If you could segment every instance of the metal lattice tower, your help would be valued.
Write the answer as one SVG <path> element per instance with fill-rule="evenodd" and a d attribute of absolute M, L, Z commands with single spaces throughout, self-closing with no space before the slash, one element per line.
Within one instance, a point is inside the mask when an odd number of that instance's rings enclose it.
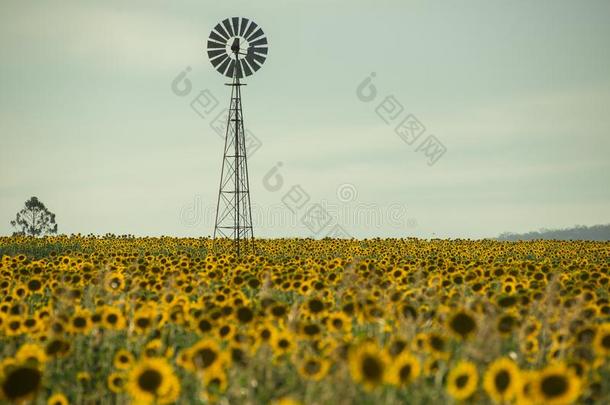
<path fill-rule="evenodd" d="M 231 96 L 228 113 L 223 157 L 214 231 L 214 239 L 221 237 L 232 239 L 237 256 L 246 251 L 254 251 L 254 242 L 246 146 L 241 97 L 241 78 L 252 74 L 259 69 L 264 62 L 268 51 L 267 40 L 263 32 L 254 22 L 244 18 L 233 17 L 222 21 L 212 31 L 208 40 L 208 52 L 212 65 L 222 74 L 232 78 L 232 83 L 226 85 L 231 86 Z"/>
<path fill-rule="evenodd" d="M 252 222 L 246 147 L 241 100 L 241 88 L 244 84 L 240 83 L 239 77 L 235 75 L 231 84 L 231 97 L 226 132 L 220 184 L 217 205 L 214 238 L 218 236 L 234 239 L 235 249 L 239 256 L 243 245 L 251 241 L 253 249 L 254 240 Z"/>

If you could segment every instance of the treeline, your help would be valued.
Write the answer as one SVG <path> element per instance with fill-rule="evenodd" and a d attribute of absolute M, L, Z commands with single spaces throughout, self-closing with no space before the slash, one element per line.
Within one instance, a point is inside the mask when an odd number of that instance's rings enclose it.
<path fill-rule="evenodd" d="M 521 234 L 506 232 L 502 234 L 496 239 L 502 241 L 535 240 L 539 239 L 552 240 L 580 240 L 603 241 L 610 241 L 610 224 L 598 225 L 590 226 L 578 225 L 572 228 L 566 229 L 549 230 L 544 228 L 539 230 Z"/>

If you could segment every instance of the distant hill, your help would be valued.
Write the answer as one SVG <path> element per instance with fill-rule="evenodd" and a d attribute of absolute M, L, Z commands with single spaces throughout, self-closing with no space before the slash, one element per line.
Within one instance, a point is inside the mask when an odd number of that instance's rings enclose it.
<path fill-rule="evenodd" d="M 588 227 L 589 226 L 578 225 L 572 228 L 566 229 L 551 230 L 543 228 L 539 230 L 521 234 L 506 232 L 502 234 L 496 239 L 502 241 L 535 240 L 537 239 L 556 240 L 580 240 L 603 241 L 610 241 L 610 224 L 604 225 L 596 225 Z"/>

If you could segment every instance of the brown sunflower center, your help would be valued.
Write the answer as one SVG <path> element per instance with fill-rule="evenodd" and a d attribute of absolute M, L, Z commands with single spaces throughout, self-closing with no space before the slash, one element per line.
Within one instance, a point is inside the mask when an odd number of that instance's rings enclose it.
<path fill-rule="evenodd" d="M 317 361 L 313 360 L 310 360 L 306 362 L 305 369 L 306 373 L 310 375 L 314 375 L 319 372 L 321 368 L 321 364 Z"/>
<path fill-rule="evenodd" d="M 213 364 L 217 357 L 217 353 L 213 350 L 209 348 L 204 348 L 197 351 L 193 357 L 193 362 L 200 368 L 206 368 Z"/>
<path fill-rule="evenodd" d="M 379 360 L 372 356 L 368 355 L 363 358 L 361 370 L 366 380 L 377 381 L 381 379 L 383 369 L 381 364 Z"/>
<path fill-rule="evenodd" d="M 83 317 L 79 317 L 76 317 L 73 322 L 73 325 L 78 328 L 82 328 L 86 326 L 86 319 Z"/>
<path fill-rule="evenodd" d="M 510 379 L 511 381 L 510 375 L 507 370 L 502 370 L 496 374 L 494 380 L 495 386 L 500 393 L 504 392 L 508 387 L 510 384 Z"/>
<path fill-rule="evenodd" d="M 251 321 L 253 319 L 254 315 L 252 310 L 246 307 L 242 307 L 237 310 L 237 317 L 239 321 L 243 323 L 247 323 Z"/>
<path fill-rule="evenodd" d="M 565 377 L 560 375 L 550 375 L 542 379 L 541 383 L 541 387 L 542 391 L 546 397 L 557 397 L 563 395 L 567 391 L 568 387 L 568 383 Z"/>
<path fill-rule="evenodd" d="M 309 301 L 309 305 L 308 303 L 309 308 L 312 313 L 317 313 L 321 312 L 324 308 L 324 304 L 319 300 L 316 299 Z"/>
<path fill-rule="evenodd" d="M 10 400 L 16 400 L 26 396 L 36 391 L 39 387 L 42 375 L 39 370 L 29 367 L 19 367 L 8 374 L 2 385 L 2 391 L 5 397 Z"/>
<path fill-rule="evenodd" d="M 467 314 L 463 313 L 459 313 L 452 319 L 451 324 L 451 329 L 461 336 L 465 336 L 469 334 L 475 330 L 476 324 L 473 318 Z"/>
<path fill-rule="evenodd" d="M 469 379 L 468 375 L 462 374 L 457 377 L 455 381 L 456 387 L 459 389 L 461 389 L 465 387 Z"/>
<path fill-rule="evenodd" d="M 601 343 L 604 348 L 606 349 L 610 349 L 610 334 L 607 335 L 606 335 L 601 339 Z"/>
<path fill-rule="evenodd" d="M 401 381 L 407 381 L 410 377 L 411 376 L 412 368 L 410 364 L 406 364 L 400 368 L 399 375 Z"/>
<path fill-rule="evenodd" d="M 162 381 L 162 377 L 160 373 L 156 370 L 152 369 L 146 369 L 138 378 L 138 384 L 141 389 L 145 391 L 150 393 L 155 394 L 160 386 Z"/>

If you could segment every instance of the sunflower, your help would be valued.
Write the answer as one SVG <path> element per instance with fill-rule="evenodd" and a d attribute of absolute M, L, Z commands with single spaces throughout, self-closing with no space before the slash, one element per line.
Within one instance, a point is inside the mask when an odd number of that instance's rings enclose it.
<path fill-rule="evenodd" d="M 300 330 L 300 334 L 303 338 L 308 339 L 313 339 L 317 338 L 322 334 L 323 330 L 320 324 L 316 322 L 312 321 L 310 322 L 306 322 L 301 325 Z"/>
<path fill-rule="evenodd" d="M 17 315 L 12 315 L 7 317 L 4 321 L 4 331 L 7 336 L 17 336 L 21 334 L 26 330 L 21 317 Z"/>
<path fill-rule="evenodd" d="M 105 290 L 111 293 L 118 293 L 124 288 L 125 284 L 125 279 L 122 273 L 116 272 L 112 272 L 106 276 L 104 282 L 104 286 Z"/>
<path fill-rule="evenodd" d="M 19 365 L 19 363 L 12 357 L 7 357 L 1 360 L 0 361 L 0 380 L 13 368 Z"/>
<path fill-rule="evenodd" d="M 447 377 L 447 391 L 451 397 L 457 400 L 464 400 L 473 395 L 477 388 L 478 380 L 478 372 L 474 363 L 467 361 L 461 361 L 453 368 L 452 368 Z"/>
<path fill-rule="evenodd" d="M 12 297 L 16 300 L 20 300 L 25 298 L 29 293 L 29 292 L 26 286 L 22 285 L 18 285 L 13 288 L 12 295 Z"/>
<path fill-rule="evenodd" d="M 581 382 L 574 372 L 563 364 L 560 363 L 548 366 L 539 373 L 533 384 L 533 390 L 535 398 L 541 403 L 552 405 L 560 405 L 573 403 L 579 397 L 581 388 Z"/>
<path fill-rule="evenodd" d="M 419 376 L 421 368 L 419 360 L 411 353 L 407 351 L 403 351 L 393 359 L 386 375 L 387 382 L 396 386 L 404 386 L 409 384 L 415 380 Z"/>
<path fill-rule="evenodd" d="M 419 332 L 412 341 L 412 350 L 416 352 L 429 350 L 428 337 L 429 336 L 425 333 Z"/>
<path fill-rule="evenodd" d="M 237 343 L 231 343 L 228 348 L 230 363 L 238 366 L 243 367 L 247 366 L 249 362 L 248 356 L 244 346 Z"/>
<path fill-rule="evenodd" d="M 464 339 L 473 334 L 477 330 L 477 325 L 474 317 L 469 312 L 461 310 L 463 311 L 459 311 L 449 318 L 448 325 L 449 329 L 458 336 Z"/>
<path fill-rule="evenodd" d="M 283 304 L 276 304 L 270 308 L 270 312 L 273 317 L 279 319 L 283 318 L 287 313 L 288 311 L 285 305 Z"/>
<path fill-rule="evenodd" d="M 330 367 L 330 362 L 326 359 L 320 357 L 308 356 L 302 360 L 298 370 L 300 375 L 304 378 L 309 380 L 318 381 L 324 378 L 327 374 Z"/>
<path fill-rule="evenodd" d="M 275 330 L 272 325 L 267 323 L 263 323 L 256 326 L 254 345 L 254 349 L 258 349 L 261 345 L 270 343 L 273 339 L 274 334 Z"/>
<path fill-rule="evenodd" d="M 535 360 L 535 356 L 539 353 L 539 341 L 537 337 L 531 336 L 527 336 L 521 343 L 521 351 L 524 355 L 527 360 L 531 361 Z"/>
<path fill-rule="evenodd" d="M 163 344 L 161 340 L 159 339 L 153 339 L 145 345 L 144 349 L 141 354 L 145 357 L 160 357 L 164 355 L 163 350 Z"/>
<path fill-rule="evenodd" d="M 34 334 L 39 331 L 41 326 L 41 322 L 35 317 L 27 317 L 23 323 L 23 325 L 28 334 Z"/>
<path fill-rule="evenodd" d="M 295 340 L 294 336 L 290 333 L 286 331 L 280 331 L 275 333 L 272 339 L 272 346 L 275 356 L 280 356 L 288 353 L 292 351 L 295 346 Z"/>
<path fill-rule="evenodd" d="M 326 317 L 326 324 L 329 331 L 339 334 L 347 334 L 351 332 L 352 328 L 352 321 L 350 317 L 343 312 L 335 312 Z"/>
<path fill-rule="evenodd" d="M 212 331 L 213 329 L 213 324 L 211 320 L 205 317 L 195 319 L 191 320 L 191 323 L 194 330 L 201 334 L 206 334 Z"/>
<path fill-rule="evenodd" d="M 45 349 L 45 354 L 50 357 L 62 357 L 67 355 L 70 349 L 70 343 L 65 341 L 60 338 L 54 338 L 46 342 Z"/>
<path fill-rule="evenodd" d="M 304 312 L 313 316 L 318 316 L 324 312 L 326 306 L 324 301 L 317 297 L 313 297 L 309 299 L 304 303 Z"/>
<path fill-rule="evenodd" d="M 435 357 L 442 359 L 446 359 L 449 357 L 449 353 L 447 349 L 447 339 L 443 335 L 435 333 L 431 333 L 427 335 L 427 348 L 431 354 Z"/>
<path fill-rule="evenodd" d="M 43 365 L 47 360 L 47 356 L 44 349 L 40 346 L 36 344 L 30 343 L 25 343 L 20 347 L 15 356 L 16 361 L 20 363 L 25 363 L 31 361 L 39 365 Z"/>
<path fill-rule="evenodd" d="M 118 308 L 107 306 L 103 308 L 101 316 L 101 322 L 104 328 L 111 330 L 120 330 L 124 329 L 126 325 L 126 321 L 124 316 L 122 312 Z"/>
<path fill-rule="evenodd" d="M 84 384 L 90 381 L 91 381 L 91 374 L 87 371 L 81 371 L 76 374 L 76 378 L 78 382 Z"/>
<path fill-rule="evenodd" d="M 152 329 L 155 316 L 155 311 L 150 308 L 142 308 L 137 311 L 134 315 L 133 320 L 133 325 L 136 333 L 140 334 L 144 334 L 148 332 Z"/>
<path fill-rule="evenodd" d="M 217 364 L 206 370 L 203 374 L 203 381 L 206 388 L 206 396 L 208 400 L 213 400 L 217 398 L 217 395 L 225 391 L 228 385 L 228 378 L 224 369 L 218 362 Z"/>
<path fill-rule="evenodd" d="M 520 405 L 531 405 L 535 404 L 534 392 L 533 391 L 535 382 L 538 376 L 538 372 L 531 370 L 522 370 L 520 374 L 521 374 L 521 385 L 517 393 L 517 403 Z"/>
<path fill-rule="evenodd" d="M 395 358 L 406 350 L 408 346 L 408 341 L 404 338 L 398 337 L 394 337 L 388 344 L 386 349 L 389 355 L 392 359 Z"/>
<path fill-rule="evenodd" d="M 13 402 L 25 402 L 29 399 L 34 398 L 41 387 L 42 373 L 38 368 L 25 365 L 18 365 L 15 367 L 10 367 L 4 373 L 0 388 L 1 397 Z"/>
<path fill-rule="evenodd" d="M 601 358 L 610 356 L 610 323 L 605 323 L 600 325 L 593 341 L 593 346 L 598 356 L 603 357 Z"/>
<path fill-rule="evenodd" d="M 206 370 L 213 366 L 218 362 L 224 361 L 219 346 L 213 341 L 209 339 L 202 339 L 190 348 L 188 350 L 188 354 L 189 360 L 187 364 L 187 368 L 193 371 L 198 370 Z"/>
<path fill-rule="evenodd" d="M 47 401 L 47 405 L 68 405 L 69 403 L 68 399 L 67 398 L 64 394 L 60 393 L 56 393 L 49 397 Z"/>
<path fill-rule="evenodd" d="M 216 334 L 220 340 L 224 340 L 227 341 L 231 339 L 234 335 L 236 333 L 236 329 L 234 325 L 231 323 L 225 323 L 220 325 L 219 325 L 216 330 Z"/>
<path fill-rule="evenodd" d="M 75 312 L 70 321 L 70 332 L 77 334 L 87 334 L 92 326 L 91 315 L 90 311 L 85 309 L 79 308 Z"/>
<path fill-rule="evenodd" d="M 237 321 L 242 324 L 247 324 L 251 322 L 254 318 L 255 315 L 253 310 L 249 307 L 245 306 L 238 307 L 234 314 Z"/>
<path fill-rule="evenodd" d="M 518 321 L 516 317 L 510 313 L 508 313 L 499 317 L 496 324 L 497 330 L 501 336 L 505 337 L 509 337 L 513 333 L 513 329 L 518 325 Z"/>
<path fill-rule="evenodd" d="M 124 349 L 120 349 L 115 353 L 113 361 L 114 367 L 121 370 L 125 370 L 131 368 L 135 360 L 133 354 L 128 351 Z"/>
<path fill-rule="evenodd" d="M 123 392 L 125 388 L 125 375 L 117 372 L 113 372 L 108 375 L 107 382 L 108 387 L 112 392 L 117 393 Z"/>
<path fill-rule="evenodd" d="M 33 277 L 28 280 L 26 286 L 29 293 L 39 293 L 43 292 L 45 286 L 43 281 L 39 278 L 37 277 Z"/>
<path fill-rule="evenodd" d="M 483 386 L 485 390 L 494 401 L 499 403 L 509 401 L 512 399 L 520 388 L 520 371 L 517 365 L 509 358 L 503 357 L 494 361 L 488 368 L 484 376 Z"/>
<path fill-rule="evenodd" d="M 352 349 L 349 355 L 349 365 L 350 373 L 354 381 L 362 384 L 366 390 L 372 390 L 383 383 L 389 363 L 389 359 L 386 353 L 376 344 L 372 342 L 365 342 Z"/>
<path fill-rule="evenodd" d="M 172 368 L 164 358 L 146 358 L 137 363 L 129 373 L 127 379 L 126 390 L 135 402 L 145 404 L 168 404 L 176 401 L 180 392 L 180 384 L 179 380 L 174 373 Z"/>

